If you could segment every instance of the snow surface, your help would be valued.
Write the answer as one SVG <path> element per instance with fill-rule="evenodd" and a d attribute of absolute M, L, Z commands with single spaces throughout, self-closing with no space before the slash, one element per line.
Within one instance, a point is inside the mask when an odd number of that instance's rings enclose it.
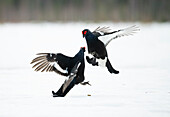
<path fill-rule="evenodd" d="M 22 23 L 16 24 L 6 23 L 0 25 L 0 51 L 1 55 L 0 62 L 0 117 L 69 117 L 67 116 L 76 117 L 170 117 L 170 23 L 153 23 L 149 24 L 135 23 L 113 23 L 109 22 L 100 24 L 90 23 Z M 99 26 L 109 26 L 115 29 L 125 28 L 135 24 L 140 27 L 141 31 L 133 36 L 123 37 L 112 41 L 107 47 L 109 58 L 114 68 L 121 73 L 117 75 L 109 73 L 106 68 L 92 66 L 86 63 L 85 75 L 86 81 L 90 81 L 93 86 L 87 86 L 77 85 L 70 91 L 66 97 L 62 98 L 53 98 L 51 92 L 52 90 L 57 91 L 60 86 L 64 82 L 65 78 L 54 73 L 48 73 L 34 72 L 30 63 L 33 58 L 36 57 L 35 53 L 44 52 L 63 53 L 69 56 L 74 56 L 82 46 L 86 46 L 85 40 L 82 36 L 81 31 L 86 28 L 93 30 Z"/>

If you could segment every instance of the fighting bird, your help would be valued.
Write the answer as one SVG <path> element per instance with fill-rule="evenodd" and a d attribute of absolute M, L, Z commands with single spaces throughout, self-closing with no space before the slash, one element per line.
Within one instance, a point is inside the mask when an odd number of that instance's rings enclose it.
<path fill-rule="evenodd" d="M 100 27 L 96 28 L 92 33 L 89 29 L 85 29 L 82 31 L 83 37 L 83 38 L 85 37 L 87 43 L 88 49 L 88 53 L 92 55 L 94 57 L 90 58 L 89 56 L 86 56 L 86 59 L 88 63 L 93 65 L 94 66 L 100 66 L 107 67 L 108 71 L 111 73 L 119 74 L 119 71 L 115 70 L 112 66 L 108 57 L 108 53 L 107 52 L 106 47 L 112 40 L 117 38 L 119 37 L 131 35 L 137 31 L 139 31 L 139 28 L 135 25 L 130 27 L 123 29 L 122 29 L 115 31 L 110 31 L 112 30 L 108 27 Z M 107 42 L 106 43 L 102 42 L 105 40 L 101 38 L 107 38 Z M 116 35 L 113 35 L 114 34 Z"/>
<path fill-rule="evenodd" d="M 65 81 L 57 92 L 52 91 L 53 95 L 53 97 L 64 97 L 75 85 L 81 83 L 79 84 L 86 85 L 86 84 L 90 85 L 89 82 L 83 82 L 85 78 L 84 75 L 85 66 L 84 57 L 85 47 L 81 47 L 80 51 L 73 57 L 70 57 L 60 53 L 55 54 L 53 53 L 38 53 L 39 56 L 32 60 L 31 64 L 34 64 L 32 68 L 35 68 L 35 71 L 39 71 L 44 72 L 44 71 L 49 72 L 55 72 L 60 75 L 68 77 L 67 81 L 66 79 Z"/>

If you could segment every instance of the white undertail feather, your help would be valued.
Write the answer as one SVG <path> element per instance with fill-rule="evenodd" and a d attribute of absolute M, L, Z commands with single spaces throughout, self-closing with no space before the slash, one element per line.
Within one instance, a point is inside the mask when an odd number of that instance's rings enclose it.
<path fill-rule="evenodd" d="M 96 59 L 96 61 L 97 61 L 99 66 L 102 67 L 106 67 L 107 57 L 104 58 L 106 59 Z"/>
<path fill-rule="evenodd" d="M 106 46 L 113 40 L 120 37 L 125 36 L 133 35 L 135 33 L 140 30 L 139 27 L 138 27 L 136 25 L 123 29 L 117 31 L 119 32 L 114 33 L 117 35 L 113 37 L 106 42 L 105 45 Z"/>

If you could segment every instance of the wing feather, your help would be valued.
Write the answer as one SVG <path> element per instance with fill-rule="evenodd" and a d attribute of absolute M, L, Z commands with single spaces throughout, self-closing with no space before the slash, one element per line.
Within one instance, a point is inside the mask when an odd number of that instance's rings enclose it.
<path fill-rule="evenodd" d="M 108 27 L 100 27 L 100 26 L 95 29 L 92 33 L 96 36 L 98 37 L 98 39 L 102 41 L 105 45 L 106 46 L 114 39 L 124 36 L 128 36 L 132 35 L 140 30 L 138 26 L 134 25 L 127 28 L 123 29 L 122 29 L 115 31 L 110 31 L 112 30 Z"/>
<path fill-rule="evenodd" d="M 118 30 L 115 36 L 108 40 L 105 44 L 106 47 L 112 40 L 113 40 L 120 37 L 133 35 L 135 33 L 140 30 L 139 27 L 138 27 L 135 25 L 124 29 Z"/>
<path fill-rule="evenodd" d="M 51 72 L 53 71 L 61 75 L 66 76 L 69 74 L 59 71 L 61 70 L 65 70 L 68 67 L 69 61 L 71 58 L 72 57 L 68 57 L 60 53 L 59 54 L 49 53 L 38 53 L 38 55 L 37 53 L 38 57 L 34 58 L 31 62 L 30 64 L 34 64 L 32 68 L 34 68 L 35 71 L 47 72 Z M 61 69 L 59 70 L 57 68 L 58 65 Z"/>
<path fill-rule="evenodd" d="M 49 72 L 49 70 L 51 67 L 51 66 L 50 64 L 46 70 L 46 72 Z"/>
<path fill-rule="evenodd" d="M 31 68 L 33 68 L 42 63 L 46 61 L 47 60 L 44 60 L 40 61 L 37 63 Z"/>
<path fill-rule="evenodd" d="M 48 55 L 50 53 L 38 53 L 35 55 Z"/>
<path fill-rule="evenodd" d="M 53 71 L 53 67 L 55 66 L 51 66 L 51 69 L 50 67 L 49 72 L 52 72 Z"/>
<path fill-rule="evenodd" d="M 48 63 L 44 68 L 44 70 L 43 68 L 41 72 L 44 72 L 46 70 L 50 63 Z"/>
<path fill-rule="evenodd" d="M 112 30 L 108 27 L 101 27 L 100 29 L 100 26 L 96 28 L 92 33 L 96 36 L 97 36 L 97 37 L 106 35 L 107 33 L 111 33 L 110 30 Z"/>
<path fill-rule="evenodd" d="M 46 58 L 45 56 L 38 56 L 40 57 L 36 57 L 35 60 L 34 58 L 30 64 L 34 63 L 38 61 Z"/>
<path fill-rule="evenodd" d="M 35 71 L 39 71 L 43 68 L 49 63 L 47 62 L 45 62 L 43 63 L 36 68 Z"/>

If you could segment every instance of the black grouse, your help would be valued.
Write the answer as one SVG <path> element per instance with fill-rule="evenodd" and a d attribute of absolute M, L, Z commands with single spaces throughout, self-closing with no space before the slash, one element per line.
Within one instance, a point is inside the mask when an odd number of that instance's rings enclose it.
<path fill-rule="evenodd" d="M 90 85 L 88 82 L 83 82 L 85 78 L 84 75 L 85 66 L 84 57 L 85 47 L 82 47 L 78 53 L 73 57 L 69 57 L 60 53 L 55 54 L 53 53 L 39 53 L 36 55 L 42 55 L 32 60 L 31 64 L 35 63 L 34 64 L 33 68 L 35 68 L 35 71 L 39 71 L 44 72 L 44 71 L 49 72 L 53 72 L 53 71 L 63 76 L 68 76 L 68 80 L 65 80 L 65 81 L 57 92 L 52 91 L 54 97 L 63 97 L 76 85 L 74 84 L 79 84 L 79 83 L 83 85 L 89 84 Z M 63 72 L 56 66 L 58 66 L 63 70 L 67 72 Z"/>
<path fill-rule="evenodd" d="M 131 35 L 140 29 L 137 28 L 139 27 L 133 26 L 127 28 L 115 31 L 110 31 L 110 28 L 108 27 L 103 27 L 101 28 L 99 27 L 92 32 L 88 29 L 84 29 L 82 32 L 84 38 L 85 37 L 87 43 L 88 49 L 88 53 L 92 55 L 94 57 L 90 58 L 91 57 L 87 56 L 86 57 L 87 62 L 93 65 L 94 66 L 106 66 L 109 72 L 112 73 L 118 74 L 120 72 L 116 70 L 112 67 L 112 66 L 109 60 L 108 55 L 106 48 L 106 47 L 112 40 L 122 36 L 126 36 Z M 102 37 L 106 37 L 108 36 L 113 36 L 109 38 L 108 38 L 106 43 L 102 42 Z M 113 34 L 117 34 L 115 36 L 111 35 Z M 103 41 L 105 41 L 104 39 Z"/>

